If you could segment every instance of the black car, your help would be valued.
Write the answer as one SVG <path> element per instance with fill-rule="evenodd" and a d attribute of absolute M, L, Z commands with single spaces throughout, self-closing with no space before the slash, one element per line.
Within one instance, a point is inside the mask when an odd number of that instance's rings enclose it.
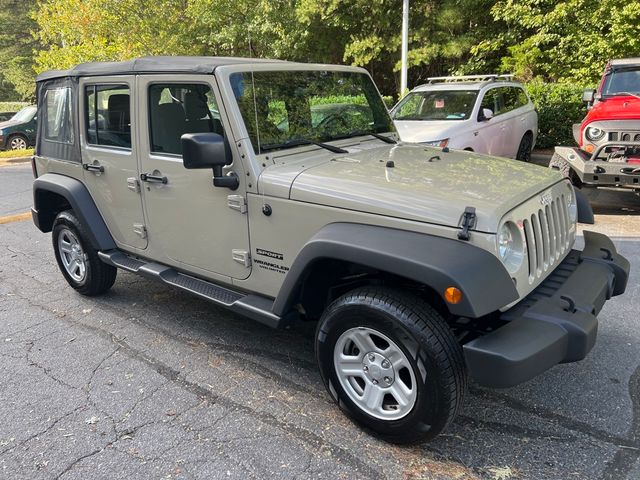
<path fill-rule="evenodd" d="M 0 122 L 0 150 L 15 150 L 26 149 L 35 144 L 36 125 L 37 115 L 37 106 L 27 106 L 12 116 L 8 121 Z"/>

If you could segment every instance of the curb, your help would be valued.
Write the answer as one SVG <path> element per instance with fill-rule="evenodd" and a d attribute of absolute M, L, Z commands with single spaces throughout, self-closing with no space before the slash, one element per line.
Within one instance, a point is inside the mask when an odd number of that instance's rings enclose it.
<path fill-rule="evenodd" d="M 32 157 L 33 156 L 29 156 L 25 157 L 5 158 L 0 158 L 0 165 L 8 164 L 12 164 L 27 163 L 31 161 Z"/>

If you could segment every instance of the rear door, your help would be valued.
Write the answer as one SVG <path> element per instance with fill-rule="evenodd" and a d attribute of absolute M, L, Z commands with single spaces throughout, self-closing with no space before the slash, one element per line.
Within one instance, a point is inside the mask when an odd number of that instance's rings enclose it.
<path fill-rule="evenodd" d="M 132 98 L 135 84 L 135 76 L 119 76 L 96 79 L 90 78 L 80 79 L 80 104 L 81 144 L 84 181 L 117 245 L 126 250 L 145 250 L 147 242 L 138 177 L 138 146 L 133 132 L 138 121 Z"/>
<path fill-rule="evenodd" d="M 150 241 L 149 249 L 153 258 L 203 276 L 216 279 L 217 275 L 223 276 L 222 280 L 247 278 L 250 273 L 248 220 L 244 206 L 246 176 L 236 150 L 231 147 L 234 157 L 233 164 L 226 170 L 236 172 L 241 182 L 237 190 L 213 186 L 211 170 L 188 170 L 183 166 L 181 136 L 186 133 L 213 132 L 226 136 L 230 131 L 226 117 L 221 107 L 220 97 L 214 77 L 210 75 L 180 75 L 180 81 L 176 81 L 176 76 L 162 75 L 138 76 L 139 110 L 145 118 L 144 127 L 140 129 L 141 153 L 141 173 L 144 202 Z"/>

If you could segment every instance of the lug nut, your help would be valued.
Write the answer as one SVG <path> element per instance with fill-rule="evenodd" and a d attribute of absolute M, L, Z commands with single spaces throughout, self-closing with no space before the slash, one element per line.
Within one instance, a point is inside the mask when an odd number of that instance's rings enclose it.
<path fill-rule="evenodd" d="M 364 365 L 366 366 L 363 366 L 363 370 L 364 372 L 368 372 L 368 366 Z"/>
<path fill-rule="evenodd" d="M 376 385 L 378 384 L 378 381 L 375 379 L 373 379 L 372 382 L 375 386 Z"/>
<path fill-rule="evenodd" d="M 389 377 L 384 377 L 385 384 L 386 383 L 388 384 L 391 383 L 391 378 Z"/>
<path fill-rule="evenodd" d="M 371 362 L 374 362 L 375 360 L 375 355 L 373 354 L 369 354 L 369 357 L 368 357 Z"/>
<path fill-rule="evenodd" d="M 387 360 L 383 360 L 382 365 L 383 368 L 389 368 L 390 366 L 390 362 Z"/>

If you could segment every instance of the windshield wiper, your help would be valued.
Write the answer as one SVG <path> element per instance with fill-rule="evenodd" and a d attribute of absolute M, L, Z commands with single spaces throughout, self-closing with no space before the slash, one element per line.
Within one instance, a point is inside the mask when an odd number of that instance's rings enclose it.
<path fill-rule="evenodd" d="M 293 139 L 277 144 L 273 144 L 261 145 L 259 150 L 273 150 L 281 148 L 290 148 L 298 146 L 311 145 L 315 145 L 330 151 L 334 153 L 349 153 L 347 150 L 334 146 L 324 143 L 306 139 Z"/>
<path fill-rule="evenodd" d="M 634 93 L 628 92 L 617 92 L 614 94 L 611 95 L 614 96 L 620 96 L 625 95 L 632 96 L 636 98 L 640 99 L 640 95 Z"/>
<path fill-rule="evenodd" d="M 372 136 L 383 141 L 383 142 L 391 144 L 396 144 L 397 142 L 393 139 L 377 133 L 365 131 L 357 130 L 345 134 L 340 136 L 332 137 L 332 140 L 344 139 L 359 136 Z"/>

